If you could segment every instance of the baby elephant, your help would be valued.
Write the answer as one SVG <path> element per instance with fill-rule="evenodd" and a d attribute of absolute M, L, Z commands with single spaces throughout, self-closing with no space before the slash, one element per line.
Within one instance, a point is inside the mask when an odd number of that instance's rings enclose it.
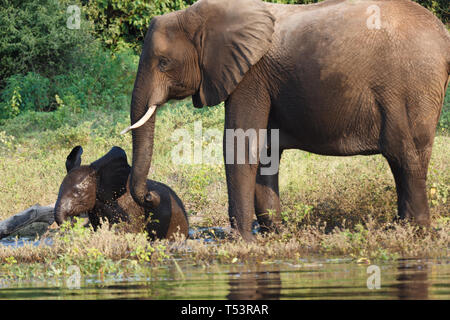
<path fill-rule="evenodd" d="M 112 224 L 125 221 L 131 224 L 139 220 L 144 223 L 149 236 L 153 239 L 171 238 L 177 231 L 187 237 L 189 227 L 186 212 L 182 202 L 173 190 L 164 184 L 147 179 L 147 186 L 152 198 L 149 204 L 149 208 L 140 207 L 132 198 L 128 186 L 128 179 L 131 168 L 128 164 L 125 151 L 118 147 L 113 147 L 106 155 L 89 165 L 81 165 L 81 157 L 83 150 L 81 146 L 76 146 L 69 154 L 66 161 L 67 174 L 60 187 L 58 197 L 54 211 L 56 224 L 61 225 L 67 218 L 87 213 L 94 230 L 98 228 L 102 219 L 106 219 Z"/>

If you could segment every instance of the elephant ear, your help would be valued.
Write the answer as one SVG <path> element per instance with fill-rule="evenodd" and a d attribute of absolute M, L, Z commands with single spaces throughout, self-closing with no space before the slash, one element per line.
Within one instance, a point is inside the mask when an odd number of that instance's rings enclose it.
<path fill-rule="evenodd" d="M 83 148 L 81 146 L 78 146 L 74 147 L 68 156 L 67 156 L 65 165 L 66 167 L 67 173 L 73 169 L 80 167 L 81 163 L 81 156 L 83 152 Z"/>
<path fill-rule="evenodd" d="M 199 60 L 202 78 L 199 90 L 193 97 L 194 106 L 198 107 L 215 105 L 226 100 L 243 78 L 246 72 L 266 54 L 271 44 L 274 30 L 274 18 L 261 0 L 201 0 L 189 8 L 186 12 L 201 18 L 200 32 L 196 31 L 196 42 L 200 56 Z"/>
<path fill-rule="evenodd" d="M 127 161 L 127 157 L 125 151 L 119 147 L 113 147 L 108 153 L 101 158 L 91 164 L 90 167 L 94 169 L 97 174 L 97 198 L 104 202 L 115 201 L 126 192 L 126 185 L 131 169 Z"/>

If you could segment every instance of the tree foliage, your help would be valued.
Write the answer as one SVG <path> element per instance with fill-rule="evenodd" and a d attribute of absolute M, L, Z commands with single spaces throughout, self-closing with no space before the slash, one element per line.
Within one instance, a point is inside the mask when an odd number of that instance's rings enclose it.
<path fill-rule="evenodd" d="M 88 31 L 91 27 L 87 19 L 82 19 L 80 30 L 72 30 L 67 28 L 67 8 L 69 4 L 77 3 L 76 1 L 60 0 L 0 0 L 0 89 L 4 86 L 6 79 L 15 74 L 25 74 L 29 72 L 35 72 L 47 76 L 61 73 L 76 56 L 79 48 L 92 41 L 92 35 Z"/>
<path fill-rule="evenodd" d="M 197 1 L 194 0 L 91 0 L 85 7 L 89 19 L 93 21 L 95 25 L 95 29 L 98 35 L 106 45 L 113 48 L 125 46 L 139 47 L 144 37 L 152 17 L 173 11 L 183 9 Z M 448 25 L 450 21 L 449 3 L 448 0 L 414 0 L 431 11 Z M 323 0 L 265 0 L 263 1 L 288 4 L 308 4 L 318 2 Z"/>
<path fill-rule="evenodd" d="M 136 69 L 137 57 L 150 21 L 155 16 L 183 9 L 193 4 L 197 0 L 0 0 L 0 120 L 17 116 L 26 111 L 50 111 L 65 107 L 71 110 L 85 109 L 90 105 L 112 108 L 120 108 L 127 105 Z M 448 0 L 415 0 L 432 12 L 450 27 Z M 69 5 L 77 5 L 81 10 L 81 24 L 79 29 L 68 28 L 67 23 L 70 16 Z M 305 4 L 317 2 L 322 0 L 266 0 L 265 1 L 290 4 Z M 447 98 L 441 120 L 441 127 L 448 128 L 449 102 Z"/>
<path fill-rule="evenodd" d="M 96 32 L 99 38 L 109 47 L 114 49 L 129 46 L 138 48 L 144 37 L 151 19 L 155 16 L 161 15 L 170 12 L 183 9 L 194 3 L 196 0 L 99 0 L 91 0 L 86 4 L 84 8 L 88 18 L 94 22 Z"/>

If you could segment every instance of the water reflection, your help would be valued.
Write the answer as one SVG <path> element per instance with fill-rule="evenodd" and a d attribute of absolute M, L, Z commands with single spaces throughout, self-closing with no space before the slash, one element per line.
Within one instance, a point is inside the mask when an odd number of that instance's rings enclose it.
<path fill-rule="evenodd" d="M 229 286 L 229 292 L 226 297 L 227 299 L 236 300 L 248 299 L 251 300 L 268 300 L 279 299 L 282 286 L 280 271 L 266 271 L 256 270 L 258 271 L 235 273 L 230 273 L 228 282 Z"/>
<path fill-rule="evenodd" d="M 370 290 L 367 286 L 367 266 L 350 261 L 315 261 L 291 263 L 281 261 L 266 265 L 259 264 L 251 265 L 212 265 L 208 267 L 195 266 L 187 261 L 178 263 L 184 274 L 183 275 L 174 267 L 152 268 L 150 276 L 141 278 L 137 276 L 123 278 L 112 275 L 103 281 L 95 277 L 83 278 L 80 290 L 70 290 L 65 287 L 65 280 L 53 281 L 49 279 L 18 282 L 0 282 L 0 299 L 156 299 L 183 299 L 187 300 L 208 299 L 230 299 L 234 300 L 247 299 L 263 300 L 276 299 L 450 299 L 450 262 L 446 259 L 432 261 L 422 260 L 405 260 L 380 264 L 381 276 L 381 289 Z"/>
<path fill-rule="evenodd" d="M 430 269 L 427 263 L 401 261 L 397 269 L 398 271 L 398 275 L 395 279 L 399 282 L 397 286 L 399 299 L 419 299 L 421 300 L 429 298 L 429 291 L 430 283 L 428 280 L 428 276 L 430 272 Z"/>

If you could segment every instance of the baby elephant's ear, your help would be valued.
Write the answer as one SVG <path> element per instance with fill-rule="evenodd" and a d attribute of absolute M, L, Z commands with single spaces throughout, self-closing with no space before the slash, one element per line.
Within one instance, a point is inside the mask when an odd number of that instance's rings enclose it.
<path fill-rule="evenodd" d="M 103 201 L 114 201 L 126 192 L 126 186 L 131 167 L 128 165 L 127 158 L 125 151 L 119 147 L 113 147 L 108 153 L 101 158 L 91 164 L 90 167 L 94 169 L 97 174 L 99 183 L 97 187 L 97 198 Z"/>
<path fill-rule="evenodd" d="M 73 148 L 71 152 L 68 156 L 65 163 L 67 172 L 71 171 L 73 169 L 80 167 L 81 163 L 81 156 L 83 152 L 83 148 L 81 146 L 77 146 Z"/>

